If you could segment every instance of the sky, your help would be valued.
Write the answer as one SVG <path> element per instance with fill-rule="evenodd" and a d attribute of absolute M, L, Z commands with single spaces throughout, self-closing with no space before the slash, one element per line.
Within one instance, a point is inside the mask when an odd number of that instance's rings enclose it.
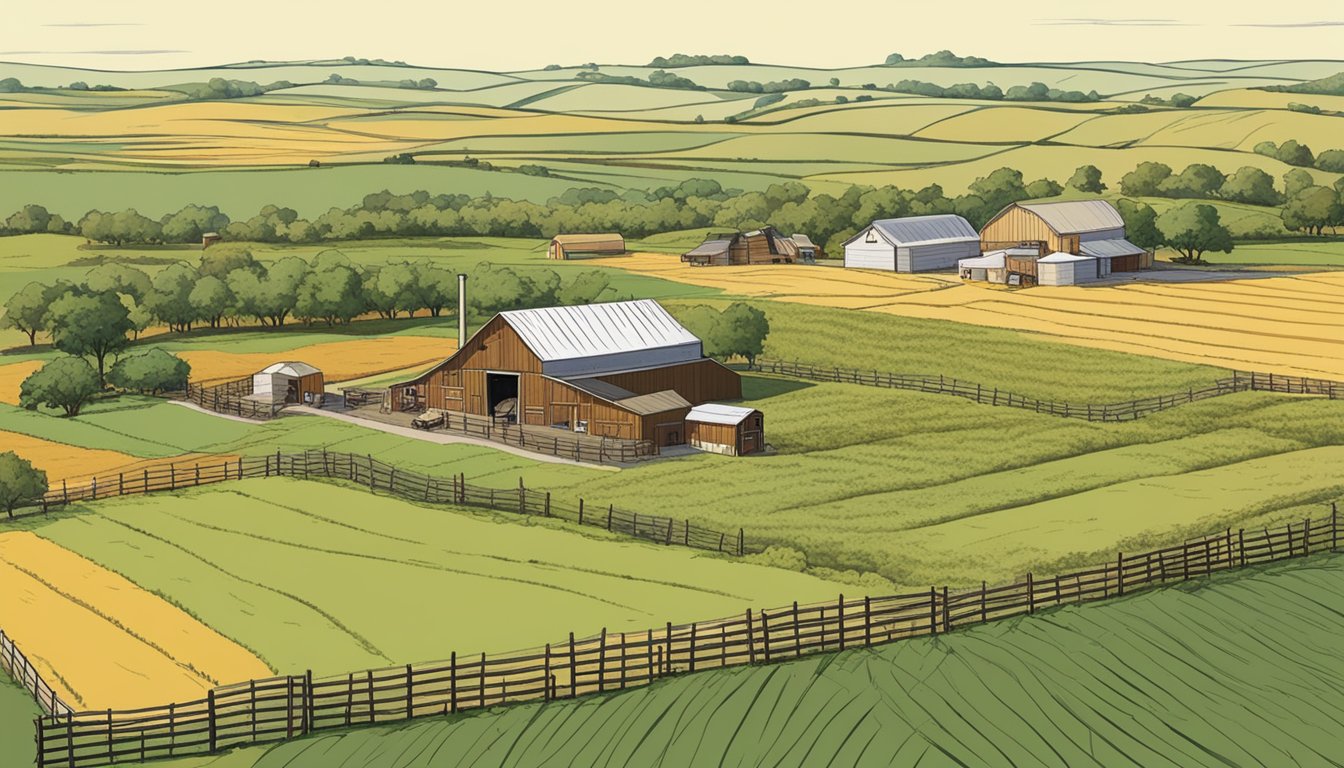
<path fill-rule="evenodd" d="M 307 60 L 351 56 L 405 61 L 417 65 L 494 70 L 522 70 L 557 63 L 645 64 L 654 56 L 675 53 L 731 53 L 759 62 L 830 68 L 879 63 L 892 51 L 911 57 L 942 49 L 1008 62 L 1114 60 L 1158 62 L 1198 59 L 1295 59 L 1343 57 L 1344 5 L 1336 0 L 1296 0 L 1284 3 L 1241 3 L 1234 0 L 1128 0 L 1106 3 L 1084 0 L 962 0 L 954 2 L 846 0 L 790 5 L 773 0 L 680 0 L 645 4 L 626 0 L 457 0 L 407 0 L 358 4 L 343 0 L 236 0 L 214 5 L 167 0 L 12 0 L 0 36 L 0 60 L 119 70 L 184 68 L 252 60 Z"/>

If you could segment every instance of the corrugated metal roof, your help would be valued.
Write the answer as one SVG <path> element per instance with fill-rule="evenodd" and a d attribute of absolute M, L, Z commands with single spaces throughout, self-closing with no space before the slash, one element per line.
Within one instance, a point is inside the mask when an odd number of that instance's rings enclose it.
<path fill-rule="evenodd" d="M 1144 254 L 1145 250 L 1122 238 L 1120 239 L 1107 239 L 1084 242 L 1080 242 L 1080 251 L 1089 256 L 1104 258 L 1110 258 Z"/>
<path fill-rule="evenodd" d="M 278 362 L 264 368 L 260 373 L 271 374 L 279 374 L 292 377 L 299 377 L 312 375 L 320 373 L 319 369 L 305 363 L 296 361 L 290 361 L 288 362 Z"/>
<path fill-rule="evenodd" d="M 674 355 L 676 360 L 696 360 L 702 356 L 700 340 L 682 326 L 653 299 L 506 311 L 500 314 L 542 362 L 580 359 L 657 349 L 684 348 L 681 354 Z"/>
<path fill-rule="evenodd" d="M 635 396 L 635 393 L 610 383 L 592 377 L 584 377 L 580 378 L 574 378 L 556 379 L 601 399 L 614 402 Z"/>
<path fill-rule="evenodd" d="M 750 408 L 711 403 L 707 403 L 692 408 L 685 420 L 706 423 L 732 425 L 739 424 L 755 411 Z"/>
<path fill-rule="evenodd" d="M 979 241 L 979 234 L 963 217 L 953 214 L 936 215 L 877 220 L 872 223 L 886 238 L 897 245 L 906 246 L 954 242 Z"/>
<path fill-rule="evenodd" d="M 1059 234 L 1077 234 L 1101 230 L 1123 228 L 1124 222 L 1118 211 L 1106 200 L 1078 200 L 1046 203 L 1018 203 L 1019 206 L 1037 215 L 1053 230 Z"/>
<path fill-rule="evenodd" d="M 1076 255 L 1063 252 L 1057 252 L 1041 258 L 1036 262 L 1039 264 L 1049 264 L 1094 261 L 1093 257 L 1080 255 Z"/>
<path fill-rule="evenodd" d="M 816 244 L 805 234 L 799 233 L 795 233 L 790 237 L 800 248 L 817 248 Z"/>
<path fill-rule="evenodd" d="M 601 234 L 558 234 L 551 239 L 570 250 L 579 250 L 585 247 L 608 249 L 624 249 L 624 241 L 623 236 L 617 233 L 605 233 Z"/>
<path fill-rule="evenodd" d="M 690 407 L 690 403 L 674 390 L 665 390 L 649 394 L 627 398 L 613 402 L 618 407 L 638 415 L 646 416 Z"/>
<path fill-rule="evenodd" d="M 1006 259 L 1006 255 L 1004 251 L 995 251 L 980 257 L 963 259 L 958 261 L 959 268 L 971 268 L 1000 269 L 1005 268 Z"/>
<path fill-rule="evenodd" d="M 716 256 L 725 254 L 729 251 L 731 244 L 731 240 L 721 239 L 708 240 L 686 254 L 688 256 Z"/>

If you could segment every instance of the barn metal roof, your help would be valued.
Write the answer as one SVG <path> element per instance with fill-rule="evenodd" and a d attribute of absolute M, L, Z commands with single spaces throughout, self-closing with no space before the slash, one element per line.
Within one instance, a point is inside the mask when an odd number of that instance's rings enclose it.
<path fill-rule="evenodd" d="M 1105 200 L 1077 200 L 1045 203 L 1017 203 L 1020 207 L 1038 215 L 1056 234 L 1077 234 L 1104 230 L 1124 228 L 1124 221 L 1115 207 Z"/>
<path fill-rule="evenodd" d="M 1006 255 L 1005 251 L 994 251 L 979 257 L 963 259 L 958 261 L 959 268 L 970 268 L 1001 269 L 1005 268 L 1006 259 Z"/>
<path fill-rule="evenodd" d="M 908 246 L 971 241 L 979 241 L 979 234 L 963 217 L 953 214 L 935 215 L 876 220 L 871 223 L 888 241 L 896 245 Z M 851 241 L 864 233 L 860 232 Z"/>
<path fill-rule="evenodd" d="M 568 378 L 556 379 L 594 396 L 607 401 L 614 402 L 635 396 L 635 393 L 600 379 L 588 377 L 579 377 L 575 378 Z"/>
<path fill-rule="evenodd" d="M 1041 258 L 1036 262 L 1039 264 L 1051 264 L 1094 261 L 1093 257 L 1089 256 L 1078 255 L 1061 252 L 1057 252 Z"/>
<path fill-rule="evenodd" d="M 716 256 L 726 254 L 731 246 L 731 240 L 725 239 L 712 239 L 704 242 L 686 254 L 689 256 Z"/>
<path fill-rule="evenodd" d="M 1143 249 L 1122 238 L 1089 241 L 1080 243 L 1080 251 L 1085 255 L 1102 258 L 1111 258 L 1143 254 L 1147 252 Z"/>
<path fill-rule="evenodd" d="M 319 369 L 305 363 L 296 361 L 278 362 L 264 368 L 260 373 L 267 374 L 279 374 L 292 377 L 300 377 L 312 375 L 320 373 Z"/>
<path fill-rule="evenodd" d="M 707 423 L 730 425 L 738 425 L 755 411 L 750 408 L 711 403 L 707 403 L 692 408 L 685 420 Z"/>
<path fill-rule="evenodd" d="M 808 235 L 800 233 L 795 233 L 789 237 L 801 248 L 817 248 L 814 242 L 810 240 Z"/>
<path fill-rule="evenodd" d="M 659 392 L 622 399 L 614 402 L 618 407 L 638 415 L 645 416 L 692 407 L 688 401 L 674 390 L 665 390 Z"/>
<path fill-rule="evenodd" d="M 528 348 L 542 361 L 544 373 L 561 376 L 583 376 L 641 366 L 657 366 L 697 360 L 702 357 L 700 340 L 681 325 L 653 299 L 506 311 L 500 315 L 519 335 Z M 565 361 L 582 361 L 581 365 L 547 365 Z"/>
<path fill-rule="evenodd" d="M 604 233 L 600 234 L 557 234 L 551 240 L 571 250 L 577 250 L 583 247 L 624 249 L 624 240 L 622 235 L 617 233 Z"/>

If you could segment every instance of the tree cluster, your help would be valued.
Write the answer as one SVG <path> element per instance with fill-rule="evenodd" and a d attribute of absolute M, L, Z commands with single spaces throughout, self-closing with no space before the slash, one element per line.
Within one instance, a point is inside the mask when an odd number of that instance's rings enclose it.
<path fill-rule="evenodd" d="M 798 78 L 792 78 L 779 81 L 772 81 L 763 83 L 756 81 L 734 80 L 727 83 L 727 89 L 734 92 L 776 94 L 797 90 L 805 90 L 811 87 L 811 82 Z"/>
<path fill-rule="evenodd" d="M 907 79 L 894 84 L 889 84 L 883 89 L 893 92 L 913 94 L 936 98 L 961 98 L 965 99 L 1079 103 L 1100 101 L 1101 97 L 1095 90 L 1086 93 L 1075 90 L 1065 90 L 1050 88 L 1038 81 L 1026 86 L 1018 85 L 1009 87 L 1006 92 L 998 86 L 991 83 L 981 86 L 974 83 L 963 83 L 945 87 L 929 82 Z"/>
<path fill-rule="evenodd" d="M 887 56 L 884 65 L 889 67 L 912 66 L 945 67 L 980 67 L 993 66 L 997 63 L 984 58 L 973 56 L 959 56 L 948 50 L 942 50 L 923 56 L 917 59 L 907 59 L 902 54 L 894 53 Z"/>
<path fill-rule="evenodd" d="M 756 357 L 762 353 L 764 343 L 769 333 L 769 323 L 764 312 L 748 304 L 736 301 L 721 311 L 706 305 L 696 305 L 679 312 L 677 317 L 690 332 L 702 340 L 704 355 L 724 359 L 735 357 L 745 358 L 749 364 L 754 364 Z"/>
<path fill-rule="evenodd" d="M 255 82 L 215 77 L 203 84 L 199 83 L 168 87 L 167 89 L 183 93 L 188 100 L 223 100 L 256 96 L 275 90 L 294 87 L 289 81 L 278 81 L 265 86 Z"/>
<path fill-rule="evenodd" d="M 699 85 L 687 78 L 660 69 L 650 73 L 647 80 L 627 75 L 612 75 L 598 71 L 584 71 L 576 74 L 576 79 L 597 83 L 630 85 L 688 90 L 706 90 L 705 86 Z"/>
<path fill-rule="evenodd" d="M 1289 165 L 1306 168 L 1312 168 L 1335 173 L 1344 173 L 1344 150 L 1338 149 L 1327 150 L 1316 156 L 1309 146 L 1291 139 L 1280 145 L 1272 141 L 1264 141 L 1255 145 L 1253 151 L 1259 154 L 1274 158 Z"/>
<path fill-rule="evenodd" d="M 746 65 L 750 63 L 747 57 L 732 55 L 691 55 L 676 53 L 669 57 L 655 57 L 648 66 L 660 68 L 671 68 L 712 65 Z"/>
<path fill-rule="evenodd" d="M 14 510 L 23 505 L 39 501 L 48 491 L 48 480 L 45 472 L 36 468 L 27 460 L 20 457 L 12 451 L 0 452 L 0 507 L 3 507 L 8 517 L 12 518 Z"/>

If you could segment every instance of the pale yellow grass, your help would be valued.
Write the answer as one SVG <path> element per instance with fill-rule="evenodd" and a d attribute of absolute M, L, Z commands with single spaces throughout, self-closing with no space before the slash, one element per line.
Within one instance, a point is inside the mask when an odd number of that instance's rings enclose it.
<path fill-rule="evenodd" d="M 918 131 L 915 136 L 942 141 L 1032 142 L 1065 132 L 1085 122 L 1100 118 L 1088 112 L 1056 111 L 1018 107 L 987 107 L 934 123 Z"/>
<path fill-rule="evenodd" d="M 201 383 L 239 378 L 256 372 L 273 363 L 281 361 L 302 361 L 321 369 L 326 383 L 345 381 L 432 363 L 447 358 L 456 348 L 455 340 L 421 336 L 397 336 L 325 343 L 305 346 L 282 352 L 260 353 L 235 353 L 211 350 L 191 351 L 178 353 L 192 366 L 192 380 Z"/>
<path fill-rule="evenodd" d="M 1344 380 L 1344 272 L 1318 273 L 1257 279 L 1190 283 L 1153 283 L 1140 281 L 1116 285 L 1084 287 L 1039 287 L 1022 290 L 1002 290 L 982 284 L 964 284 L 951 275 L 901 275 L 883 272 L 791 265 L 769 265 L 746 267 L 691 267 L 668 255 L 639 254 L 602 260 L 603 264 L 703 287 L 720 288 L 728 294 L 1013 329 L 1036 333 L 1067 343 L 1222 367 Z"/>
<path fill-rule="evenodd" d="M 96 476 L 104 478 L 113 473 L 124 473 L 131 476 L 142 471 L 175 464 L 180 468 L 197 465 L 214 467 L 236 460 L 236 456 L 229 454 L 204 454 L 190 453 L 177 456 L 145 459 L 113 450 L 84 448 L 15 432 L 0 430 L 0 450 L 12 451 L 46 473 L 50 487 L 59 492 L 62 481 L 67 481 L 71 486 L 80 485 L 88 478 Z"/>
<path fill-rule="evenodd" d="M 269 676 L 272 671 L 254 655 L 177 608 L 122 577 L 29 532 L 0 532 L 0 624 L 63 699 L 77 708 L 133 708 L 194 699 L 219 684 Z"/>

